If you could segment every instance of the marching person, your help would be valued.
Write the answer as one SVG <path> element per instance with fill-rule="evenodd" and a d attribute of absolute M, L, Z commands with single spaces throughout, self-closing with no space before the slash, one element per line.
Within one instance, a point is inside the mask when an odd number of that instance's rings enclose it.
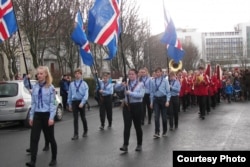
<path fill-rule="evenodd" d="M 189 104 L 189 85 L 187 77 L 187 73 L 186 70 L 184 70 L 182 71 L 181 84 L 180 96 L 182 103 L 182 108 L 183 112 L 186 112 Z"/>
<path fill-rule="evenodd" d="M 115 86 L 115 89 L 120 91 L 123 90 L 125 91 L 125 101 L 123 107 L 124 130 L 124 141 L 123 146 L 119 149 L 122 151 L 127 152 L 128 150 L 129 141 L 130 135 L 130 131 L 133 121 L 136 132 L 137 140 L 137 146 L 135 150 L 136 151 L 140 151 L 142 150 L 142 146 L 143 134 L 141 126 L 142 107 L 142 103 L 145 91 L 143 84 L 143 83 L 139 82 L 137 78 L 137 74 L 138 74 L 137 70 L 133 69 L 130 69 L 128 73 L 129 80 L 127 85 L 126 81 L 122 83 Z"/>
<path fill-rule="evenodd" d="M 200 117 L 203 121 L 205 118 L 205 113 L 207 105 L 206 102 L 207 102 L 208 92 L 210 80 L 209 82 L 208 74 L 207 76 L 205 72 L 204 74 L 204 67 L 202 66 L 199 67 L 199 72 L 197 76 L 196 77 L 195 85 L 194 85 L 197 93 L 197 97 L 199 105 Z"/>
<path fill-rule="evenodd" d="M 169 106 L 170 96 L 171 98 L 169 82 L 162 74 L 162 69 L 159 67 L 155 69 L 156 76 L 152 82 L 151 86 L 150 101 L 151 101 L 150 108 L 154 110 L 155 122 L 155 132 L 154 136 L 155 138 L 159 138 L 160 136 L 160 114 L 162 118 L 162 125 L 163 131 L 162 136 L 166 136 L 167 134 L 167 107 Z"/>
<path fill-rule="evenodd" d="M 170 79 L 169 77 L 170 90 L 171 94 L 169 110 L 169 119 L 170 129 L 172 132 L 173 128 L 173 124 L 175 125 L 175 129 L 179 128 L 178 127 L 178 115 L 180 108 L 179 95 L 181 87 L 179 80 L 176 78 L 176 74 L 174 72 L 170 72 L 169 75 Z"/>
<path fill-rule="evenodd" d="M 88 130 L 87 121 L 85 115 L 85 105 L 89 95 L 88 90 L 89 92 L 89 88 L 86 82 L 82 80 L 82 70 L 79 68 L 74 71 L 75 76 L 75 80 L 71 82 L 69 88 L 68 99 L 69 111 L 73 111 L 74 123 L 74 134 L 72 138 L 72 140 L 76 140 L 79 138 L 78 133 L 78 113 L 80 113 L 80 115 L 83 125 L 83 129 L 84 129 L 82 137 L 86 137 L 87 135 Z"/>
<path fill-rule="evenodd" d="M 143 108 L 142 119 L 141 124 L 144 125 L 144 121 L 146 116 L 146 112 L 148 116 L 148 124 L 151 124 L 152 110 L 150 107 L 150 92 L 151 84 L 152 80 L 148 73 L 148 69 L 145 67 L 141 69 L 140 68 L 139 74 L 140 72 L 140 79 L 139 77 L 140 82 L 142 82 L 145 88 L 145 94 L 143 98 Z"/>
<path fill-rule="evenodd" d="M 102 96 L 101 99 L 99 113 L 100 111 L 100 119 L 101 123 L 100 130 L 104 130 L 105 122 L 105 118 L 107 114 L 108 126 L 110 129 L 112 125 L 112 96 L 114 91 L 113 88 L 113 84 L 109 82 L 109 75 L 106 73 L 104 73 L 102 79 L 102 81 L 99 81 L 100 89 L 99 91 L 101 96 Z"/>
<path fill-rule="evenodd" d="M 47 135 L 46 137 L 45 129 L 43 129 L 44 138 L 45 142 L 45 147 L 44 145 L 43 151 L 49 151 L 49 143 Z M 30 92 L 31 94 L 32 92 L 33 87 L 31 83 L 30 86 L 28 82 L 30 82 L 27 77 L 26 75 L 24 80 L 25 81 L 23 81 L 25 86 Z M 25 150 L 27 151 L 26 152 L 30 153 L 31 151 L 31 149 L 29 148 Z M 36 76 L 36 80 L 38 80 L 37 75 Z M 30 77 L 30 75 L 28 74 L 29 79 Z M 31 142 L 31 137 L 30 140 Z"/>
<path fill-rule="evenodd" d="M 59 85 L 60 83 L 60 94 L 62 98 L 62 100 L 64 111 L 68 110 L 67 109 L 67 100 L 68 96 L 69 84 L 70 81 L 68 81 L 68 75 L 64 74 L 62 80 L 61 78 Z"/>
<path fill-rule="evenodd" d="M 38 83 L 33 86 L 32 93 L 32 100 L 29 121 L 29 123 L 31 127 L 31 142 L 30 146 L 31 154 L 31 161 L 26 163 L 26 166 L 33 167 L 35 166 L 39 140 L 41 131 L 42 129 L 44 132 L 46 137 L 51 144 L 52 158 L 51 163 L 50 161 L 49 166 L 54 166 L 57 162 L 56 157 L 57 159 L 57 146 L 56 141 L 54 135 L 54 119 L 56 112 L 56 104 L 55 89 L 53 85 L 52 84 L 52 78 L 50 73 L 48 67 L 44 66 L 39 66 L 37 69 L 37 73 Z"/>

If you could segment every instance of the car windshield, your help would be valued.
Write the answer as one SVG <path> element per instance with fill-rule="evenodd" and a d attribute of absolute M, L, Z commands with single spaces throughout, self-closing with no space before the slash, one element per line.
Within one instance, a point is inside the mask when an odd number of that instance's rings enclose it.
<path fill-rule="evenodd" d="M 13 97 L 17 95 L 18 93 L 18 84 L 16 83 L 0 83 L 0 97 Z"/>

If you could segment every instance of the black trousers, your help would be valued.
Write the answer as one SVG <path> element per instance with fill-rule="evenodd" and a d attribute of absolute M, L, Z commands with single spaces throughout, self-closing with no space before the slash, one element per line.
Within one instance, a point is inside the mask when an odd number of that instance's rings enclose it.
<path fill-rule="evenodd" d="M 162 119 L 162 125 L 163 133 L 166 133 L 167 131 L 167 121 L 168 117 L 167 112 L 167 107 L 165 106 L 166 102 L 166 96 L 161 96 L 163 97 L 154 97 L 153 104 L 154 115 L 155 121 L 155 133 L 160 133 L 160 115 Z"/>
<path fill-rule="evenodd" d="M 170 105 L 168 111 L 167 109 L 169 117 L 169 122 L 170 128 L 173 128 L 173 124 L 175 124 L 175 128 L 178 128 L 178 115 L 180 108 L 179 96 L 171 96 L 170 101 Z"/>
<path fill-rule="evenodd" d="M 40 137 L 41 131 L 42 129 L 44 132 L 45 136 L 51 145 L 52 157 L 53 160 L 56 160 L 57 154 L 57 144 L 54 135 L 54 125 L 50 126 L 48 126 L 48 122 L 50 114 L 49 112 L 35 112 L 35 114 L 33 120 L 33 125 L 31 131 L 31 141 L 30 145 L 31 151 L 31 161 L 36 161 L 36 158 L 38 149 L 38 145 Z"/>
<path fill-rule="evenodd" d="M 209 95 L 207 96 L 206 97 L 206 110 L 208 114 L 211 110 L 211 96 Z"/>
<path fill-rule="evenodd" d="M 192 94 L 190 96 L 191 101 L 191 105 L 196 105 L 197 104 L 196 95 Z"/>
<path fill-rule="evenodd" d="M 79 104 L 82 102 L 77 100 L 76 101 L 72 101 L 72 106 L 74 121 L 74 135 L 78 135 L 79 128 L 78 125 L 78 113 L 80 113 L 80 116 L 82 121 L 84 132 L 87 132 L 88 130 L 87 121 L 85 115 L 85 103 L 84 106 L 81 108 L 79 108 Z"/>
<path fill-rule="evenodd" d="M 152 109 L 150 107 L 150 94 L 145 94 L 143 100 L 143 107 L 142 118 L 142 122 L 143 124 L 146 116 L 146 112 L 147 110 L 148 118 L 148 122 L 151 122 L 152 113 Z"/>
<path fill-rule="evenodd" d="M 215 93 L 215 94 L 211 96 L 211 107 L 214 108 L 216 107 L 217 93 Z"/>
<path fill-rule="evenodd" d="M 218 104 L 219 102 L 220 104 L 221 91 L 221 89 L 218 89 L 217 96 L 216 94 L 217 100 L 216 98 Z"/>
<path fill-rule="evenodd" d="M 105 118 L 107 114 L 107 119 L 110 126 L 112 125 L 112 96 L 110 95 L 106 96 L 103 96 L 103 100 L 101 104 L 100 102 L 100 106 L 99 110 L 100 116 L 101 126 L 105 126 Z"/>
<path fill-rule="evenodd" d="M 182 98 L 181 96 L 182 103 L 182 107 L 183 111 L 187 111 L 186 110 L 189 104 L 189 97 L 190 99 L 189 94 L 184 94 Z"/>
<path fill-rule="evenodd" d="M 49 147 L 49 141 L 47 136 L 45 135 L 47 135 L 44 129 L 42 129 L 44 136 L 45 143 L 45 147 Z M 30 143 L 31 141 L 31 134 L 30 136 Z"/>
<path fill-rule="evenodd" d="M 142 145 L 142 140 L 143 134 L 141 126 L 141 122 L 142 108 L 142 102 L 138 102 L 140 103 L 130 103 L 129 106 L 129 110 L 128 107 L 125 105 L 124 104 L 123 111 L 124 129 L 124 145 L 129 145 L 130 132 L 132 124 L 133 121 L 133 123 L 136 131 L 137 141 L 137 145 Z"/>
<path fill-rule="evenodd" d="M 200 114 L 201 117 L 205 117 L 206 105 L 206 100 L 207 96 L 197 96 L 199 104 L 199 108 Z"/>
<path fill-rule="evenodd" d="M 63 106 L 64 110 L 66 110 L 67 104 L 68 95 L 67 94 L 63 94 L 62 96 L 61 94 Z"/>

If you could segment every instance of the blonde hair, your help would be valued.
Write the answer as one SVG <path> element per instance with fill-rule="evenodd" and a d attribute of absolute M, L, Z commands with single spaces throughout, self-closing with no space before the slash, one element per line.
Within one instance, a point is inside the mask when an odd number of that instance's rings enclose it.
<path fill-rule="evenodd" d="M 176 73 L 174 71 L 170 71 L 169 76 L 176 76 Z"/>
<path fill-rule="evenodd" d="M 147 76 L 151 76 L 150 75 L 147 68 L 146 67 L 142 67 L 142 69 L 141 67 L 139 71 L 144 70 Z"/>
<path fill-rule="evenodd" d="M 75 69 L 74 73 L 75 73 L 79 72 L 82 76 L 82 69 L 80 68 L 76 68 L 78 69 Z"/>
<path fill-rule="evenodd" d="M 46 75 L 45 82 L 46 80 L 46 87 L 50 87 L 48 86 L 52 85 L 53 78 L 52 77 L 48 67 L 46 66 L 39 66 L 37 69 L 37 71 L 40 70 L 44 71 Z"/>

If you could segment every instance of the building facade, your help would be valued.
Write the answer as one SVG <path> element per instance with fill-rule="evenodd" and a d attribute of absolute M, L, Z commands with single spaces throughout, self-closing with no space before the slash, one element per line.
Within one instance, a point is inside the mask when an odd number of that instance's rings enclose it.
<path fill-rule="evenodd" d="M 220 64 L 224 69 L 229 69 L 237 67 L 243 69 L 250 68 L 250 23 L 242 23 L 235 26 L 235 31 L 227 32 L 197 32 L 196 29 L 177 29 L 177 35 L 180 40 L 185 43 L 191 41 L 196 45 L 200 53 L 200 58 L 206 62 L 212 65 Z"/>

